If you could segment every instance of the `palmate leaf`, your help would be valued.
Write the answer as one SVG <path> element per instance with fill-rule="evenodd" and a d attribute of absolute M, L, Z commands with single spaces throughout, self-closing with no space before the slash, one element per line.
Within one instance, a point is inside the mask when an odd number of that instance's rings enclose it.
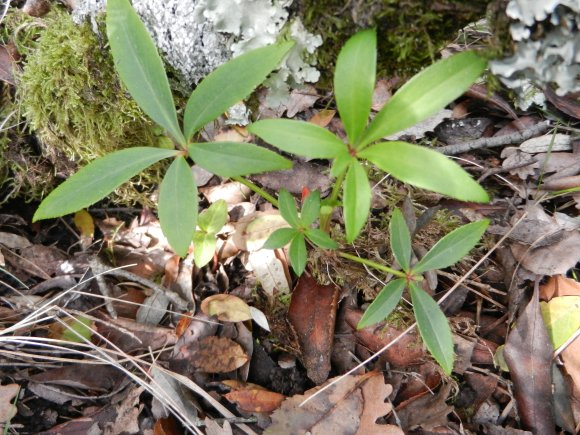
<path fill-rule="evenodd" d="M 174 102 L 164 68 L 153 40 L 128 0 L 108 0 L 106 22 L 107 34 L 116 69 L 123 83 L 131 95 L 147 115 L 171 134 L 180 144 L 185 145 L 185 139 L 178 123 Z"/>
<path fill-rule="evenodd" d="M 483 202 L 489 202 L 489 197 L 485 191 L 464 169 L 447 157 L 437 152 L 424 147 L 403 142 L 395 141 L 375 144 L 358 153 L 359 157 L 367 159 L 384 171 L 390 173 L 396 178 L 411 185 L 447 195 L 464 201 Z"/>
<path fill-rule="evenodd" d="M 395 308 L 400 300 L 406 284 L 406 280 L 401 278 L 389 282 L 380 292 L 375 299 L 369 306 L 360 320 L 357 326 L 357 329 L 361 329 L 383 321 Z"/>
<path fill-rule="evenodd" d="M 284 151 L 305 157 L 316 158 L 334 158 L 342 151 L 346 151 L 346 147 L 344 143 L 332 133 L 325 129 L 309 122 L 281 119 L 269 119 L 259 121 L 249 126 L 248 131 L 258 136 L 265 141 Z"/>
<path fill-rule="evenodd" d="M 189 156 L 200 166 L 208 171 L 225 178 L 271 171 L 287 169 L 292 168 L 292 162 L 274 152 L 259 146 L 253 144 L 233 142 L 209 142 L 207 143 L 193 143 L 188 146 Z"/>
<path fill-rule="evenodd" d="M 257 86 L 263 82 L 269 73 L 277 67 L 293 45 L 292 41 L 256 49 L 232 59 L 219 67 L 207 76 L 197 87 L 191 95 L 187 104 L 184 116 L 184 128 L 186 138 L 190 139 L 195 132 L 224 112 L 233 105 L 248 96 Z"/>
<path fill-rule="evenodd" d="M 165 158 L 176 156 L 179 151 L 147 147 L 136 147 L 117 151 L 93 161 L 88 165 L 84 167 L 60 185 L 45 198 L 37 210 L 33 218 L 34 221 L 62 216 L 87 207 L 102 199 L 121 185 L 151 165 Z"/>
<path fill-rule="evenodd" d="M 465 92 L 469 87 L 483 72 L 487 64 L 486 60 L 474 52 L 466 51 L 435 63 L 412 78 L 393 96 L 373 120 L 359 141 L 361 147 L 381 138 L 403 130 L 416 124 L 434 114 Z"/>
<path fill-rule="evenodd" d="M 489 223 L 489 220 L 481 220 L 463 226 L 456 229 L 438 241 L 431 249 L 413 268 L 413 274 L 419 274 L 429 270 L 440 269 L 450 266 L 463 258 L 479 242 Z"/>
<path fill-rule="evenodd" d="M 307 252 L 305 240 L 304 235 L 298 232 L 293 239 L 290 245 L 289 251 L 289 256 L 293 270 L 295 271 L 296 275 L 300 276 L 303 272 L 306 266 L 307 260 Z"/>
<path fill-rule="evenodd" d="M 179 256 L 184 257 L 187 253 L 195 232 L 198 209 L 197 187 L 195 182 L 194 175 L 184 157 L 180 156 L 173 161 L 161 184 L 159 194 L 158 211 L 161 228 L 170 245 Z"/>
<path fill-rule="evenodd" d="M 341 50 L 337 59 L 334 77 L 334 90 L 339 113 L 348 136 L 350 144 L 354 145 L 366 126 L 370 112 L 372 101 L 372 96 L 375 84 L 376 64 L 376 33 L 375 29 L 369 29 L 357 33 L 348 40 Z"/>
<path fill-rule="evenodd" d="M 409 287 L 415 315 L 419 331 L 424 342 L 428 349 L 435 359 L 441 366 L 446 374 L 450 375 L 453 368 L 454 358 L 454 352 L 452 335 L 447 319 L 436 302 L 413 282 L 411 282 Z"/>
<path fill-rule="evenodd" d="M 343 193 L 343 209 L 345 224 L 347 242 L 352 243 L 356 238 L 367 221 L 371 200 L 371 191 L 367 175 L 363 167 L 358 161 L 354 161 L 349 168 L 346 175 Z"/>
<path fill-rule="evenodd" d="M 402 213 L 397 207 L 393 212 L 389 226 L 390 236 L 390 241 L 391 249 L 395 258 L 403 270 L 408 271 L 410 266 L 411 254 L 411 239 L 408 227 Z"/>

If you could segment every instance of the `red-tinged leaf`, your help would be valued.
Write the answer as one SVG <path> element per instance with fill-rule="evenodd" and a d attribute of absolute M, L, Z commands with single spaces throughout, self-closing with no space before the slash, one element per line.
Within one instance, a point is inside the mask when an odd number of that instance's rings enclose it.
<path fill-rule="evenodd" d="M 338 287 L 331 285 L 321 285 L 313 278 L 304 273 L 300 278 L 292 293 L 292 297 L 288 315 L 288 319 L 296 331 L 302 351 L 301 359 L 307 370 L 308 377 L 318 385 L 327 379 L 331 366 L 330 360 L 334 335 L 334 329 L 339 291 Z"/>
<path fill-rule="evenodd" d="M 239 410 L 246 412 L 270 413 L 279 408 L 281 404 L 286 397 L 284 395 L 274 392 L 265 390 L 260 388 L 254 389 L 245 389 L 231 392 L 225 395 L 224 397 L 231 402 L 236 404 Z"/>
<path fill-rule="evenodd" d="M 532 298 L 515 323 L 515 327 L 509 333 L 503 355 L 509 368 L 511 378 L 514 384 L 514 389 L 519 415 L 525 428 L 539 434 L 547 434 L 554 433 L 554 412 L 552 398 L 552 390 L 551 369 L 553 350 L 547 330 L 542 318 L 539 302 L 539 293 L 538 284 L 536 283 Z"/>

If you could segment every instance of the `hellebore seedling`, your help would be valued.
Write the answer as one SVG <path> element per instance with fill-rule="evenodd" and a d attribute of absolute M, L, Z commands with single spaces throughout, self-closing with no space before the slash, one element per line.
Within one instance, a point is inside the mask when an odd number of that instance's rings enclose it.
<path fill-rule="evenodd" d="M 319 229 L 312 228 L 313 223 L 319 218 L 320 210 L 320 193 L 316 191 L 309 193 L 305 199 L 300 213 L 298 213 L 294 199 L 287 190 L 281 189 L 278 200 L 280 213 L 290 226 L 290 228 L 281 228 L 273 232 L 265 243 L 263 248 L 268 249 L 274 249 L 281 248 L 290 243 L 289 251 L 289 256 L 292 267 L 297 275 L 301 275 L 305 268 L 307 261 L 307 255 L 306 240 L 310 241 L 316 245 L 324 249 L 336 249 L 338 245 L 327 233 Z"/>
<path fill-rule="evenodd" d="M 366 310 L 357 327 L 360 329 L 382 321 L 393 311 L 401 299 L 404 289 L 408 288 L 411 298 L 418 328 L 425 344 L 433 356 L 448 375 L 452 372 L 454 356 L 452 336 L 447 319 L 437 303 L 424 291 L 419 287 L 418 282 L 422 280 L 422 273 L 431 270 L 444 268 L 452 265 L 465 256 L 478 242 L 485 231 L 489 222 L 485 220 L 474 222 L 458 228 L 439 240 L 419 262 L 412 266 L 411 261 L 412 250 L 410 233 L 400 210 L 396 208 L 389 223 L 390 243 L 391 249 L 396 260 L 403 272 L 393 271 L 397 278 L 388 283 Z"/>
<path fill-rule="evenodd" d="M 487 62 L 474 52 L 464 52 L 438 62 L 427 68 L 414 77 L 399 90 L 367 126 L 375 81 L 376 59 L 376 31 L 371 29 L 359 32 L 349 39 L 339 54 L 334 75 L 334 88 L 337 106 L 348 138 L 347 144 L 327 130 L 308 122 L 279 119 L 261 120 L 250 126 L 249 131 L 284 151 L 312 158 L 333 159 L 331 175 L 336 177 L 333 191 L 321 216 L 321 228 L 327 232 L 333 206 L 337 203 L 340 190 L 342 186 L 342 202 L 347 242 L 353 242 L 368 219 L 371 200 L 371 191 L 365 167 L 366 160 L 405 183 L 467 201 L 484 202 L 489 201 L 487 193 L 471 176 L 452 160 L 433 150 L 399 141 L 387 142 L 377 140 L 407 128 L 434 114 L 459 96 L 478 78 L 485 68 Z"/>
<path fill-rule="evenodd" d="M 185 256 L 194 237 L 197 222 L 198 204 L 197 188 L 188 158 L 206 170 L 223 177 L 232 177 L 290 168 L 292 163 L 278 154 L 253 144 L 229 142 L 193 143 L 192 138 L 204 126 L 216 118 L 234 104 L 246 97 L 278 66 L 293 44 L 289 42 L 263 47 L 234 58 L 218 68 L 204 79 L 191 94 L 185 109 L 182 129 L 180 125 L 165 70 L 152 39 L 128 0 L 108 0 L 106 25 L 108 37 L 116 69 L 125 87 L 147 115 L 167 132 L 176 144 L 177 149 L 138 147 L 121 150 L 95 160 L 64 182 L 43 201 L 33 217 L 33 221 L 61 216 L 89 206 L 101 199 L 125 182 L 151 165 L 163 159 L 174 158 L 160 186 L 158 209 L 161 227 L 170 244 L 177 254 Z M 207 258 L 206 254 L 198 253 L 200 261 Z"/>
<path fill-rule="evenodd" d="M 212 204 L 205 210 L 200 213 L 198 217 L 197 224 L 199 228 L 195 233 L 193 237 L 194 247 L 194 259 L 197 267 L 201 268 L 211 261 L 216 250 L 216 234 L 220 231 L 227 221 L 227 204 L 225 200 L 218 200 Z"/>

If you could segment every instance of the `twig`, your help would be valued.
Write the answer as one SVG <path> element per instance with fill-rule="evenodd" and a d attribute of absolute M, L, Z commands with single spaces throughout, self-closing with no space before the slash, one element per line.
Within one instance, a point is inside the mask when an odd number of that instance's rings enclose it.
<path fill-rule="evenodd" d="M 447 155 L 455 155 L 477 149 L 495 147 L 522 142 L 546 131 L 550 126 L 550 121 L 544 121 L 523 131 L 505 135 L 479 139 L 474 141 L 434 148 L 437 151 Z"/>

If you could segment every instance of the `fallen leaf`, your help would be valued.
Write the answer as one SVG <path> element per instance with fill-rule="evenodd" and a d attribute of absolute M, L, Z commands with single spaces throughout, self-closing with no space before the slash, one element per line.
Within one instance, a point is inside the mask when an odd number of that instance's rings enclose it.
<path fill-rule="evenodd" d="M 242 389 L 225 394 L 225 398 L 229 401 L 236 404 L 240 411 L 247 412 L 270 413 L 279 408 L 282 402 L 286 398 L 284 395 L 274 392 L 265 390 L 261 388 L 250 388 Z"/>
<path fill-rule="evenodd" d="M 144 405 L 140 403 L 139 397 L 143 391 L 143 387 L 134 387 L 124 399 L 116 406 L 117 416 L 113 422 L 108 422 L 105 426 L 104 435 L 115 435 L 123 433 L 140 433 L 140 428 L 138 418 Z"/>
<path fill-rule="evenodd" d="M 435 395 L 427 392 L 403 402 L 396 407 L 396 412 L 402 428 L 406 433 L 421 426 L 424 431 L 431 431 L 440 426 L 445 427 L 448 422 L 448 416 L 454 409 L 446 403 L 451 389 L 451 384 L 444 384 Z"/>
<path fill-rule="evenodd" d="M 185 360 L 195 369 L 208 373 L 226 373 L 237 369 L 244 365 L 249 359 L 248 355 L 244 351 L 240 345 L 232 340 L 224 337 L 208 336 L 197 341 L 185 344 L 178 348 L 178 357 L 174 360 Z"/>
<path fill-rule="evenodd" d="M 275 292 L 286 294 L 290 293 L 290 282 L 287 264 L 281 261 L 274 250 L 261 250 L 256 252 L 250 252 L 246 266 L 247 269 L 253 271 L 257 280 L 260 284 L 265 292 L 272 298 Z"/>
<path fill-rule="evenodd" d="M 564 113 L 576 119 L 580 119 L 580 105 L 571 95 L 559 96 L 549 87 L 545 87 L 544 93 L 549 101 L 558 109 Z"/>
<path fill-rule="evenodd" d="M 0 385 L 0 424 L 6 423 L 10 421 L 17 413 L 17 408 L 13 403 L 14 399 L 17 395 L 20 390 L 20 386 L 17 384 L 9 384 L 7 385 Z"/>
<path fill-rule="evenodd" d="M 347 376 L 327 389 L 316 397 L 301 406 L 302 402 L 311 396 L 324 386 L 320 386 L 306 391 L 304 395 L 296 395 L 285 400 L 280 408 L 272 414 L 272 424 L 264 431 L 264 435 L 293 434 L 303 434 L 310 433 L 314 435 L 341 434 L 361 434 L 361 426 L 363 415 L 366 426 L 377 412 L 391 412 L 391 407 L 386 404 L 367 404 L 367 399 L 372 392 L 379 393 L 379 397 L 375 396 L 370 400 L 383 402 L 392 390 L 392 386 L 384 384 L 383 374 L 376 372 L 370 372 L 359 376 Z M 386 425 L 382 429 L 380 425 L 371 424 L 373 431 L 368 433 L 376 433 L 384 435 L 403 435 L 402 431 L 395 426 Z M 369 390 L 363 390 L 365 384 L 371 382 Z M 373 407 L 368 411 L 364 411 L 367 406 Z"/>
<path fill-rule="evenodd" d="M 327 379 L 331 366 L 331 355 L 334 336 L 334 331 L 338 298 L 340 290 L 334 285 L 321 285 L 313 278 L 305 273 L 300 278 L 293 291 L 288 314 L 288 319 L 296 331 L 302 351 L 301 359 L 307 371 L 308 377 L 318 385 Z"/>
<path fill-rule="evenodd" d="M 556 349 L 565 343 L 580 327 L 580 296 L 567 296 L 563 297 L 556 297 L 547 302 L 540 302 L 542 316 L 553 346 Z"/>
<path fill-rule="evenodd" d="M 250 189 L 246 186 L 238 182 L 230 182 L 215 186 L 200 188 L 199 190 L 207 199 L 211 204 L 221 199 L 225 200 L 229 204 L 237 204 L 248 200 L 251 193 Z"/>
<path fill-rule="evenodd" d="M 291 92 L 289 101 L 285 105 L 287 109 L 287 117 L 292 118 L 298 113 L 302 112 L 312 107 L 319 98 L 315 87 L 311 85 L 305 85 L 299 89 L 295 89 Z"/>
<path fill-rule="evenodd" d="M 544 284 L 540 286 L 540 300 L 548 301 L 554 297 L 571 296 L 580 296 L 580 284 L 579 282 L 561 275 L 557 275 L 549 278 L 549 280 Z"/>
<path fill-rule="evenodd" d="M 372 99 L 372 103 L 371 107 L 373 111 L 380 111 L 392 96 L 392 92 L 393 86 L 397 83 L 397 79 L 386 80 L 384 79 L 379 79 L 376 83 L 375 87 L 373 91 Z"/>
<path fill-rule="evenodd" d="M 95 227 L 94 221 L 90 213 L 83 209 L 75 213 L 73 220 L 75 227 L 80 231 L 81 237 L 85 237 L 89 239 L 93 239 Z"/>
<path fill-rule="evenodd" d="M 271 172 L 261 174 L 253 175 L 251 179 L 258 182 L 263 186 L 274 191 L 278 191 L 283 188 L 295 195 L 300 195 L 304 187 L 308 188 L 309 192 L 317 190 L 321 192 L 322 196 L 329 191 L 332 185 L 330 177 L 324 172 L 326 168 L 311 162 L 296 162 L 291 169 Z"/>
<path fill-rule="evenodd" d="M 206 416 L 205 422 L 206 426 L 206 435 L 233 435 L 233 431 L 230 424 L 227 420 L 223 421 L 223 426 L 220 426 L 218 422 Z"/>
<path fill-rule="evenodd" d="M 562 151 L 567 151 L 572 149 L 571 140 L 571 136 L 566 134 L 559 133 L 557 134 L 550 134 L 532 138 L 521 143 L 519 147 L 520 150 L 531 154 L 540 153 Z"/>
<path fill-rule="evenodd" d="M 331 122 L 336 112 L 335 110 L 323 109 L 318 112 L 310 118 L 309 122 L 324 128 Z"/>
<path fill-rule="evenodd" d="M 139 308 L 136 315 L 136 322 L 141 323 L 155 325 L 159 324 L 167 312 L 167 309 L 170 301 L 165 294 L 158 292 L 154 292 L 153 294 L 145 299 Z"/>
<path fill-rule="evenodd" d="M 32 244 L 27 238 L 16 234 L 5 232 L 0 232 L 0 244 L 10 249 L 23 249 L 31 246 Z"/>
<path fill-rule="evenodd" d="M 0 45 L 0 80 L 5 82 L 11 85 L 15 85 L 14 75 L 14 71 L 19 69 L 15 62 L 19 57 L 17 50 L 15 45 L 11 43 L 6 45 Z"/>
<path fill-rule="evenodd" d="M 547 330 L 542 318 L 539 301 L 539 287 L 536 282 L 531 300 L 516 321 L 515 326 L 509 333 L 503 354 L 508 366 L 513 383 L 518 412 L 524 427 L 538 434 L 547 434 L 554 433 L 554 415 L 552 397 L 551 367 L 553 354 L 553 350 Z"/>
<path fill-rule="evenodd" d="M 203 300 L 200 307 L 203 313 L 209 316 L 216 316 L 220 321 L 229 322 L 238 322 L 250 320 L 252 317 L 249 306 L 241 299 L 236 296 L 225 294 L 215 294 Z"/>

